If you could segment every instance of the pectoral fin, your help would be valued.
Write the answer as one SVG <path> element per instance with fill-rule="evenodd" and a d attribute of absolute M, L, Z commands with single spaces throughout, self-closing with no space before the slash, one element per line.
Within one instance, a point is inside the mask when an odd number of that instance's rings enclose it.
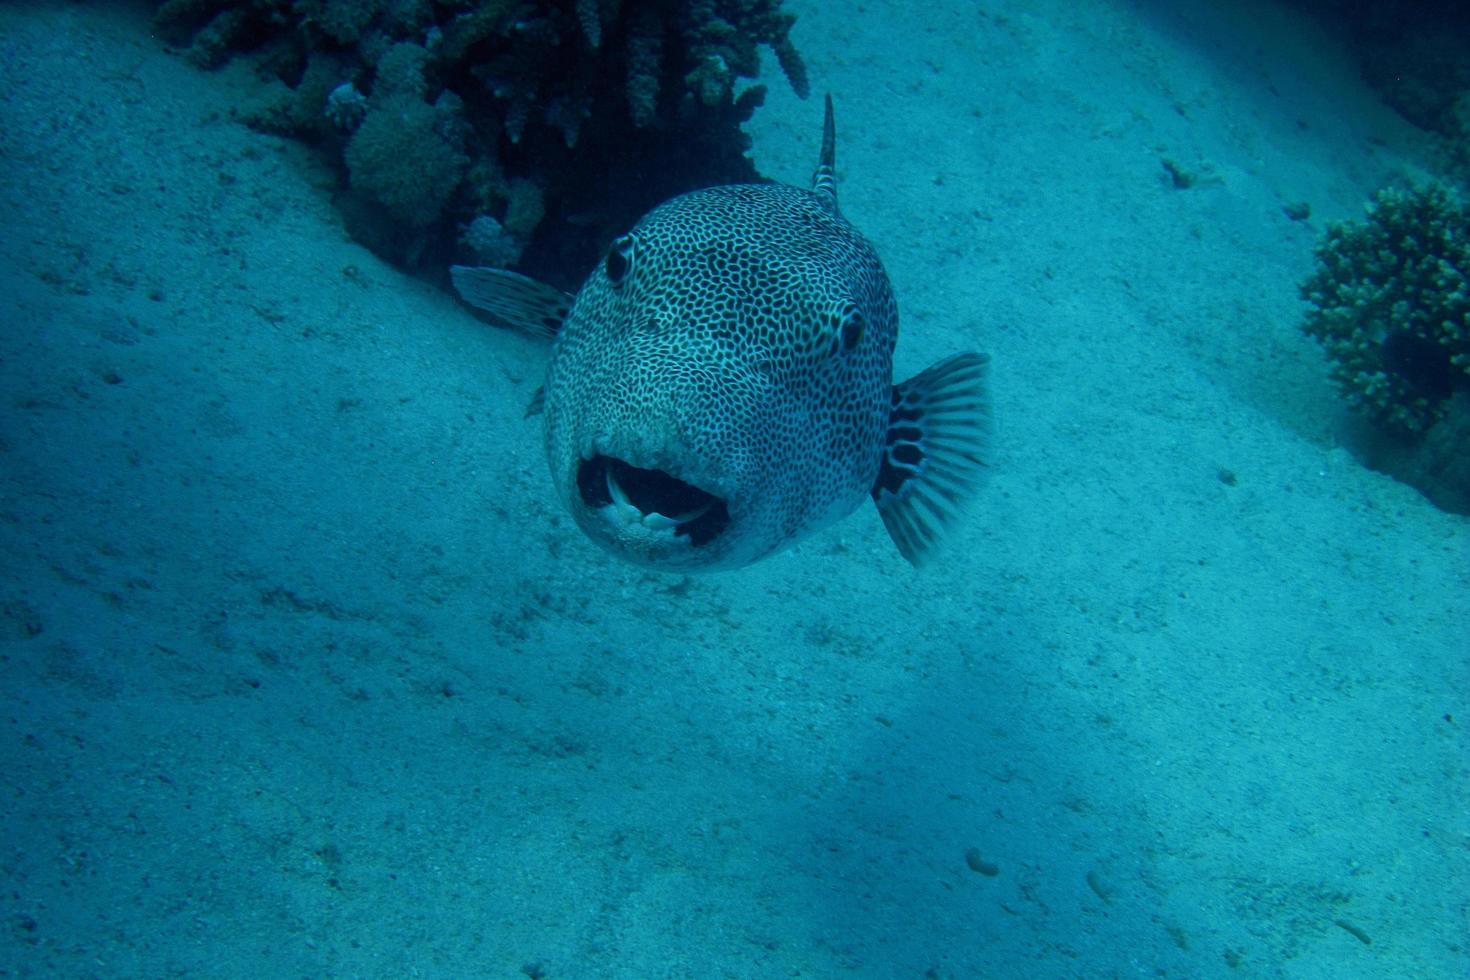
<path fill-rule="evenodd" d="M 489 267 L 451 266 L 450 272 L 453 285 L 464 301 L 487 314 L 500 324 L 528 335 L 550 339 L 561 328 L 571 308 L 573 296 L 539 281 L 508 270 Z"/>
<path fill-rule="evenodd" d="M 894 387 L 888 433 L 879 475 L 871 492 L 883 521 L 900 553 L 915 566 L 923 563 L 980 485 L 986 472 L 991 427 L 987 379 L 989 356 L 975 353 L 962 353 L 938 362 L 915 377 Z"/>

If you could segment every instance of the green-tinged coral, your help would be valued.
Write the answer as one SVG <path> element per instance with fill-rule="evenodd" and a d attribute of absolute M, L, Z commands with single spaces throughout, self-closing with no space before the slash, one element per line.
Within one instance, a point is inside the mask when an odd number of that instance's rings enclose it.
<path fill-rule="evenodd" d="M 796 48 L 789 38 L 783 36 L 773 47 L 781 68 L 793 90 L 803 100 L 808 97 L 810 89 L 805 64 Z"/>
<path fill-rule="evenodd" d="M 454 140 L 443 110 L 408 95 L 396 95 L 373 104 L 347 146 L 345 157 L 353 189 L 374 199 L 396 220 L 417 231 L 437 221 L 464 174 L 469 161 Z"/>
<path fill-rule="evenodd" d="M 428 51 L 420 45 L 409 42 L 400 42 L 389 47 L 376 63 L 376 73 L 373 91 L 374 98 L 381 100 L 400 96 L 422 100 L 428 97 L 429 87 L 426 76 L 431 60 Z"/>
<path fill-rule="evenodd" d="M 1317 250 L 1318 268 L 1302 287 L 1302 295 L 1313 305 L 1304 322 L 1304 330 L 1322 344 L 1332 361 L 1332 375 L 1350 404 L 1384 428 L 1409 436 L 1421 436 L 1441 419 L 1452 396 L 1470 385 L 1470 210 L 1444 186 L 1437 184 L 1409 190 L 1386 189 L 1375 196 L 1364 222 L 1332 225 Z"/>

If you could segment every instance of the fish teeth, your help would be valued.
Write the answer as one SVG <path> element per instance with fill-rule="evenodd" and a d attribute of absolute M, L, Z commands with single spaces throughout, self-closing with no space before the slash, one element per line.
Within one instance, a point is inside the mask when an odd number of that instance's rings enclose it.
<path fill-rule="evenodd" d="M 643 516 L 642 523 L 646 526 L 656 529 L 670 529 L 697 519 L 709 511 L 713 505 L 713 501 L 705 504 L 697 509 L 671 518 L 656 512 L 652 512 Z"/>
<path fill-rule="evenodd" d="M 609 506 L 623 524 L 640 523 L 653 530 L 668 530 L 701 517 L 711 509 L 713 502 L 708 502 L 696 509 L 684 514 L 670 517 L 658 512 L 643 512 L 631 502 L 624 491 L 614 478 L 610 468 L 605 475 L 606 487 L 612 502 Z"/>
<path fill-rule="evenodd" d="M 623 523 L 634 523 L 643 518 L 642 512 L 630 501 L 621 487 L 614 478 L 610 467 L 608 467 L 605 474 L 606 487 L 612 502 L 609 506 L 613 509 L 619 519 Z"/>

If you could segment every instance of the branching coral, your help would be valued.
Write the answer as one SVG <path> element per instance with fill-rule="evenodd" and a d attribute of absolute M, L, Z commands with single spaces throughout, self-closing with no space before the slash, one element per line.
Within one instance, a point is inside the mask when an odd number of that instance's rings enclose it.
<path fill-rule="evenodd" d="M 806 68 L 789 35 L 795 19 L 774 0 L 162 0 L 154 16 L 162 32 L 199 65 L 212 66 L 238 52 L 251 51 L 263 73 L 277 78 L 274 101 L 244 114 L 253 124 L 314 142 L 344 166 L 354 191 L 382 205 L 381 212 L 424 243 L 410 251 L 419 261 L 440 261 L 463 243 L 459 231 L 488 216 L 527 244 L 525 261 L 562 267 L 527 269 L 552 279 L 576 279 L 621 226 L 667 196 L 701 185 L 754 179 L 740 125 L 763 100 L 760 85 L 740 90 L 740 80 L 758 75 L 760 47 L 769 47 L 797 94 L 808 95 Z M 536 187 L 536 207 L 516 210 L 528 184 Z M 375 242 L 392 239 L 377 228 Z"/>
<path fill-rule="evenodd" d="M 1332 374 L 1349 402 L 1385 428 L 1407 436 L 1421 436 L 1441 419 L 1454 393 L 1470 386 L 1470 212 L 1445 187 L 1438 184 L 1406 191 L 1390 189 L 1377 194 L 1364 222 L 1333 225 L 1317 250 L 1318 268 L 1302 287 L 1302 294 L 1312 305 L 1303 329 L 1322 344 L 1332 361 Z"/>

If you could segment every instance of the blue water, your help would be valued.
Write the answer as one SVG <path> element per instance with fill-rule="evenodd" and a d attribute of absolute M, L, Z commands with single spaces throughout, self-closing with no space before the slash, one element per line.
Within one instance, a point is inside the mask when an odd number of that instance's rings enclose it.
<path fill-rule="evenodd" d="M 552 496 L 536 425 L 521 418 L 546 358 L 536 342 L 485 326 L 440 290 L 388 267 L 347 237 L 332 201 L 336 177 L 301 147 L 232 122 L 260 88 L 246 64 L 204 74 L 167 53 L 130 6 L 23 2 L 0 7 L 0 627 L 5 841 L 0 975 L 44 977 L 1457 977 L 1470 974 L 1466 742 L 1470 527 L 1338 446 L 1346 415 L 1301 321 L 1296 289 L 1326 221 L 1356 217 L 1371 191 L 1429 159 L 1422 137 L 1365 87 L 1341 41 L 1301 13 L 1260 3 L 1217 14 L 1063 2 L 842 9 L 791 2 L 815 90 L 838 94 L 842 207 L 881 251 L 903 308 L 898 375 L 966 347 L 993 354 L 999 436 L 991 484 L 934 567 L 915 573 L 897 556 L 871 510 L 745 571 L 690 579 L 623 566 L 583 539 Z M 750 127 L 761 172 L 802 184 L 815 161 L 820 112 L 775 82 Z M 1163 157 L 1200 177 L 1175 188 Z M 1282 206 L 1306 200 L 1313 220 L 1291 221 Z"/>

